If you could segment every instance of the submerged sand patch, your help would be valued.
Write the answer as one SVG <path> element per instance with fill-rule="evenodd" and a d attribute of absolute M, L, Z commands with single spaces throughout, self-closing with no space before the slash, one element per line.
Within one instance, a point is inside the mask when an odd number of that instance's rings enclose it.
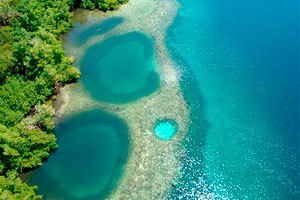
<path fill-rule="evenodd" d="M 160 77 L 160 88 L 153 93 L 136 101 L 131 102 L 124 104 L 116 104 L 100 102 L 92 98 L 90 94 L 85 90 L 80 82 L 68 85 L 61 89 L 58 99 L 63 99 L 61 107 L 57 111 L 57 122 L 66 117 L 75 113 L 95 108 L 100 108 L 116 115 L 123 119 L 129 125 L 130 143 L 130 147 L 129 156 L 124 168 L 123 174 L 117 186 L 107 199 L 163 199 L 172 186 L 172 184 L 179 172 L 180 164 L 175 152 L 181 148 L 180 143 L 187 132 L 189 123 L 189 109 L 182 95 L 179 84 L 180 75 L 175 69 L 175 63 L 171 60 L 164 42 L 167 28 L 172 22 L 180 5 L 174 0 L 130 0 L 129 3 L 121 7 L 118 11 L 105 13 L 97 11 L 78 10 L 75 14 L 75 19 L 90 25 L 98 21 L 106 19 L 111 16 L 121 17 L 125 20 L 114 29 L 104 34 L 91 37 L 87 42 L 80 46 L 74 46 L 66 42 L 65 47 L 68 53 L 76 58 L 75 64 L 78 64 L 87 48 L 96 43 L 98 43 L 109 37 L 135 31 L 143 33 L 151 37 L 154 41 L 157 66 L 157 71 Z M 158 119 L 165 119 L 163 118 L 173 119 L 178 125 L 177 133 L 168 141 L 164 141 L 155 136 L 153 128 Z"/>

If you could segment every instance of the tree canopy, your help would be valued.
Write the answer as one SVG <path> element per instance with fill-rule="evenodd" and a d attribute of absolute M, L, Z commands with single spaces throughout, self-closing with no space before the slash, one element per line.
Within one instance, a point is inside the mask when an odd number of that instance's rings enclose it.
<path fill-rule="evenodd" d="M 127 3 L 129 1 L 127 0 L 81 0 L 79 4 L 80 7 L 83 8 L 89 9 L 93 9 L 97 8 L 104 11 L 111 10 L 115 10 L 119 8 L 121 4 Z"/>
<path fill-rule="evenodd" d="M 0 119 L 0 199 L 32 200 L 41 199 L 42 197 L 36 194 L 37 186 L 30 187 L 18 177 L 20 173 L 34 168 L 41 165 L 43 160 L 49 156 L 49 152 L 57 147 L 55 134 L 53 134 L 54 122 L 54 111 L 49 98 L 53 93 L 55 87 L 63 83 L 72 82 L 80 77 L 80 72 L 78 68 L 72 66 L 73 58 L 66 56 L 64 51 L 62 42 L 57 39 L 59 35 L 68 31 L 73 25 L 71 11 L 79 7 L 83 8 L 92 9 L 97 8 L 104 11 L 117 9 L 122 4 L 129 0 L 0 0 L 0 7 Z"/>

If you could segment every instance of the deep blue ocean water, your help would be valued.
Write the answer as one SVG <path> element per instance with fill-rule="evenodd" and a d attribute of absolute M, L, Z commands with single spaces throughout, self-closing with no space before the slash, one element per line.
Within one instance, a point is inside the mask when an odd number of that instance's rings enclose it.
<path fill-rule="evenodd" d="M 192 123 L 187 137 L 184 143 L 185 155 L 180 157 L 182 164 L 182 174 L 171 195 L 170 199 L 193 199 L 198 198 L 209 199 L 282 199 L 293 200 L 300 199 L 300 184 L 299 97 L 299 2 L 295 0 L 256 0 L 248 1 L 232 0 L 228 1 L 216 0 L 179 0 L 181 7 L 175 20 L 168 30 L 166 41 L 171 55 L 178 65 L 178 69 L 182 75 L 181 86 L 185 97 L 192 110 L 191 119 Z"/>

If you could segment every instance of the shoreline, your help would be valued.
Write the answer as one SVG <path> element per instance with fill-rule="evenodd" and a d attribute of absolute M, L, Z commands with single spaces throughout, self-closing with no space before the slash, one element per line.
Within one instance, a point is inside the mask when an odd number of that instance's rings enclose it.
<path fill-rule="evenodd" d="M 112 30 L 102 35 L 92 37 L 81 47 L 74 47 L 67 43 L 64 46 L 67 54 L 75 57 L 78 61 L 89 46 L 102 41 L 114 35 L 118 35 L 133 31 L 137 31 L 152 37 L 154 44 L 156 61 L 158 65 L 157 70 L 160 76 L 160 88 L 148 96 L 143 97 L 135 101 L 123 104 L 116 104 L 100 102 L 96 101 L 85 91 L 80 82 L 68 84 L 61 88 L 58 93 L 56 102 L 61 102 L 55 106 L 56 112 L 55 122 L 59 123 L 61 119 L 83 111 L 98 108 L 117 116 L 123 119 L 128 126 L 129 130 L 130 143 L 129 155 L 121 176 L 116 187 L 106 199 L 151 199 L 164 198 L 172 186 L 172 182 L 176 179 L 180 168 L 180 163 L 176 154 L 181 148 L 180 144 L 188 130 L 190 110 L 183 97 L 179 83 L 180 74 L 175 70 L 176 65 L 171 59 L 164 40 L 166 35 L 167 28 L 171 25 L 180 5 L 174 0 L 153 1 L 145 0 L 132 0 L 127 4 L 123 5 L 119 10 L 105 13 L 97 11 L 77 10 L 74 16 L 75 22 L 82 20 L 88 24 L 113 16 L 125 18 L 124 22 Z M 156 120 L 164 118 L 170 118 L 175 120 L 178 125 L 178 131 L 170 141 L 162 141 L 153 133 Z"/>

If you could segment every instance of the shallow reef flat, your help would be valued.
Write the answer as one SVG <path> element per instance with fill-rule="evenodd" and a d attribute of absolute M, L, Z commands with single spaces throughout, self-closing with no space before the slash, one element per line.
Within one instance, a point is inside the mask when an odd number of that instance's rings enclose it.
<path fill-rule="evenodd" d="M 78 43 L 68 42 L 68 35 L 65 39 L 65 45 L 68 55 L 76 57 L 74 65 L 79 65 L 82 58 L 87 49 L 96 44 L 113 36 L 124 34 L 131 32 L 140 32 L 152 38 L 154 44 L 156 68 L 155 69 L 159 76 L 160 82 L 160 87 L 150 94 L 139 99 L 125 103 L 113 103 L 98 101 L 89 93 L 85 89 L 82 82 L 67 85 L 61 89 L 57 99 L 56 118 L 57 124 L 65 118 L 86 110 L 95 109 L 100 109 L 118 116 L 124 120 L 127 124 L 129 129 L 130 145 L 128 159 L 123 170 L 123 174 L 118 183 L 107 199 L 163 199 L 170 190 L 179 173 L 180 165 L 176 152 L 180 151 L 181 146 L 180 143 L 187 132 L 189 124 L 189 119 L 190 111 L 182 95 L 179 84 L 180 75 L 176 69 L 175 63 L 171 60 L 164 42 L 167 28 L 172 22 L 180 5 L 174 0 L 130 0 L 128 4 L 122 6 L 120 10 L 106 13 L 95 11 L 77 10 L 73 18 L 84 25 L 80 27 L 76 26 L 73 31 L 81 31 L 93 26 L 99 21 L 108 19 L 112 17 L 121 17 L 123 21 L 112 29 L 100 34 L 92 34 L 88 40 L 82 43 Z M 166 141 L 161 139 L 155 135 L 154 131 L 157 120 L 170 119 L 177 123 L 177 132 L 171 139 Z"/>

